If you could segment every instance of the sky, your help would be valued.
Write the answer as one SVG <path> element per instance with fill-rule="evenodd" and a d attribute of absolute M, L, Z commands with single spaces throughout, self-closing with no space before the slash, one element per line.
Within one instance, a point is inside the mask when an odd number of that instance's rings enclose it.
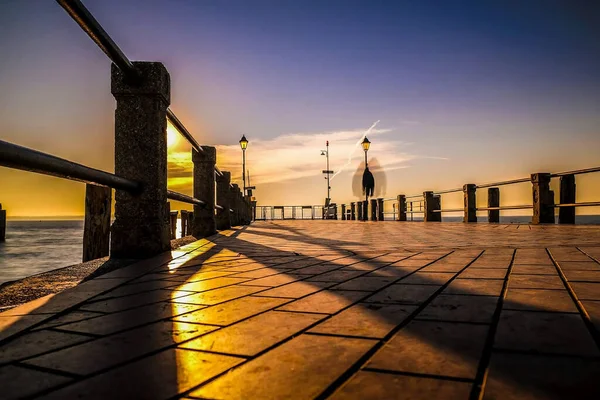
<path fill-rule="evenodd" d="M 289 205 L 322 204 L 326 196 L 325 159 L 320 153 L 330 141 L 330 169 L 340 173 L 332 180 L 332 202 L 343 203 L 359 199 L 353 184 L 364 166 L 363 151 L 355 146 L 369 127 L 379 121 L 368 136 L 372 143 L 369 158 L 378 168 L 376 191 L 383 197 L 460 187 L 466 183 L 480 183 L 526 177 L 535 172 L 552 172 L 600 166 L 600 7 L 591 1 L 443 1 L 181 0 L 83 0 L 85 4 L 131 60 L 162 61 L 171 74 L 172 109 L 200 144 L 218 146 L 218 167 L 232 172 L 234 180 L 241 181 L 241 151 L 237 142 L 243 133 L 249 139 L 248 166 L 258 205 Z M 114 168 L 114 99 L 110 93 L 110 62 L 54 0 L 3 0 L 0 5 L 0 139 L 108 171 Z M 10 216 L 82 216 L 85 185 L 0 167 L 0 201 Z M 189 148 L 181 138 L 170 145 L 169 187 L 190 194 Z M 597 201 L 600 197 L 600 177 L 578 177 L 578 201 Z M 502 204 L 523 204 L 531 201 L 530 184 L 501 191 Z M 445 206 L 461 206 L 461 196 L 449 196 Z"/>

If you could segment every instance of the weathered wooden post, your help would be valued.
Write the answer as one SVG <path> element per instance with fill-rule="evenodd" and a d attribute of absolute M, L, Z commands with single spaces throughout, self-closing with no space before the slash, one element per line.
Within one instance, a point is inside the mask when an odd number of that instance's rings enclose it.
<path fill-rule="evenodd" d="M 434 212 L 434 210 L 440 209 L 441 204 L 441 200 L 440 196 L 435 196 L 432 191 L 423 191 L 424 203 L 424 222 L 441 222 L 441 212 Z"/>
<path fill-rule="evenodd" d="M 188 211 L 186 210 L 182 210 L 180 211 L 181 219 L 181 235 L 182 239 L 183 237 L 187 236 L 188 224 Z"/>
<path fill-rule="evenodd" d="M 83 242 L 83 262 L 101 258 L 109 255 L 110 237 L 110 225 L 112 190 L 108 187 L 86 184 L 85 210 Z M 1 214 L 0 216 L 0 238 L 2 229 Z"/>
<path fill-rule="evenodd" d="M 371 199 L 370 202 L 370 217 L 371 221 L 377 221 L 378 219 L 377 206 L 378 202 L 377 199 Z"/>
<path fill-rule="evenodd" d="M 406 204 L 406 196 L 404 195 L 398 195 L 397 198 L 398 208 L 398 212 L 397 221 L 407 221 Z"/>
<path fill-rule="evenodd" d="M 193 193 L 194 197 L 205 202 L 204 206 L 194 205 L 194 221 L 192 235 L 197 238 L 201 238 L 209 236 L 216 232 L 215 213 L 215 178 L 216 148 L 211 146 L 202 146 L 203 151 L 200 152 L 192 148 L 192 161 L 194 165 L 193 176 Z"/>
<path fill-rule="evenodd" d="M 488 208 L 496 207 L 500 207 L 500 195 L 499 188 L 488 188 Z M 488 210 L 488 223 L 499 223 L 500 210 Z"/>
<path fill-rule="evenodd" d="M 6 210 L 2 209 L 2 205 L 0 202 L 0 242 L 4 242 L 6 237 Z"/>
<path fill-rule="evenodd" d="M 166 251 L 170 249 L 167 203 L 167 147 L 166 143 L 167 109 L 170 103 L 170 76 L 163 64 L 156 62 L 133 62 L 141 77 L 141 81 L 138 85 L 131 84 L 114 63 L 111 68 L 111 91 L 116 100 L 115 121 L 115 174 L 124 178 L 140 182 L 143 189 L 139 194 L 132 194 L 122 190 L 116 190 L 115 219 L 111 232 L 111 256 L 117 258 L 145 258 Z"/>
<path fill-rule="evenodd" d="M 217 200 L 217 204 L 224 208 L 218 211 L 216 217 L 216 228 L 219 230 L 225 230 L 231 228 L 230 211 L 230 197 L 229 192 L 231 176 L 231 173 L 223 170 L 221 175 L 216 177 L 217 193 L 216 192 Z"/>
<path fill-rule="evenodd" d="M 576 202 L 576 191 L 575 174 L 570 174 L 568 175 L 564 175 L 560 177 L 560 204 L 572 204 Z M 568 207 L 559 207 L 559 224 L 575 224 L 575 206 L 570 206 Z"/>
<path fill-rule="evenodd" d="M 476 184 L 466 184 L 463 186 L 464 204 L 464 213 L 463 222 L 466 223 L 477 222 L 476 209 Z"/>
<path fill-rule="evenodd" d="M 362 221 L 364 216 L 362 208 L 363 208 L 363 201 L 359 201 L 358 203 L 357 201 L 357 219 Z"/>
<path fill-rule="evenodd" d="M 549 187 L 551 176 L 549 173 L 535 173 L 531 175 L 533 203 L 533 211 L 532 224 L 549 223 L 554 223 L 554 194 Z"/>
<path fill-rule="evenodd" d="M 379 221 L 384 221 L 384 202 L 383 198 L 378 198 L 377 200 L 378 218 Z"/>
<path fill-rule="evenodd" d="M 178 215 L 179 214 L 177 210 L 173 211 L 170 211 L 170 222 L 171 238 L 172 240 L 176 238 L 177 219 Z"/>
<path fill-rule="evenodd" d="M 343 204 L 341 206 L 341 218 L 342 220 L 346 220 L 346 206 L 347 205 Z"/>
<path fill-rule="evenodd" d="M 350 219 L 352 220 L 356 220 L 356 202 L 351 202 L 350 207 L 350 211 L 351 211 L 350 215 Z"/>

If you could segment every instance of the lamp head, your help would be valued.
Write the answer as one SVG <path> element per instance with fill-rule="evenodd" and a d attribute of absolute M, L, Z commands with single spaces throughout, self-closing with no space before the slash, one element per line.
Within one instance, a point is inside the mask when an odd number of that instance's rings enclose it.
<path fill-rule="evenodd" d="M 364 141 L 363 139 L 362 143 L 361 143 L 364 150 L 364 151 L 368 151 L 371 143 L 365 135 Z"/>
<path fill-rule="evenodd" d="M 248 145 L 248 141 L 245 136 L 246 135 L 243 135 L 239 142 L 241 149 L 244 150 L 246 149 Z"/>

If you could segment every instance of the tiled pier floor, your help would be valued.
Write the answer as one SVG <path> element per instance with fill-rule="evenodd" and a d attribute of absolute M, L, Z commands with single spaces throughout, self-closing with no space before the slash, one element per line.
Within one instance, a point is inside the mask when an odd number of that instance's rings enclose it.
<path fill-rule="evenodd" d="M 60 399 L 89 398 L 312 399 L 599 399 L 600 395 L 600 227 L 579 226 L 471 225 L 444 223 L 368 223 L 337 221 L 277 221 L 229 231 L 110 273 L 53 296 L 48 296 L 0 314 L 0 397 L 4 399 L 27 397 Z"/>

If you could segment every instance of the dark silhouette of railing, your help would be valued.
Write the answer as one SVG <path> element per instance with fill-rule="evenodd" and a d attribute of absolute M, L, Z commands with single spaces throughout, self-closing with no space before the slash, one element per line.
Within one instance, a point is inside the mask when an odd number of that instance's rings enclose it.
<path fill-rule="evenodd" d="M 200 145 L 168 106 L 170 102 L 170 76 L 163 64 L 156 62 L 131 62 L 97 21 L 79 0 L 56 0 L 111 60 L 111 91 L 117 102 L 115 114 L 115 173 L 106 172 L 28 148 L 0 141 L 0 166 L 44 174 L 86 183 L 85 220 L 84 226 L 83 261 L 99 258 L 108 255 L 119 258 L 145 258 L 170 249 L 170 239 L 175 239 L 175 229 L 178 211 L 170 211 L 168 199 L 193 205 L 194 212 L 181 211 L 182 236 L 190 234 L 198 238 L 211 235 L 218 229 L 226 229 L 233 225 L 250 224 L 252 212 L 250 199 L 242 193 L 238 185 L 230 183 L 231 174 L 216 167 L 216 151 L 214 147 Z M 166 141 L 167 119 L 192 146 L 193 178 L 193 197 L 167 189 L 167 148 Z M 115 189 L 115 221 L 110 227 L 112 194 L 111 189 Z"/>

